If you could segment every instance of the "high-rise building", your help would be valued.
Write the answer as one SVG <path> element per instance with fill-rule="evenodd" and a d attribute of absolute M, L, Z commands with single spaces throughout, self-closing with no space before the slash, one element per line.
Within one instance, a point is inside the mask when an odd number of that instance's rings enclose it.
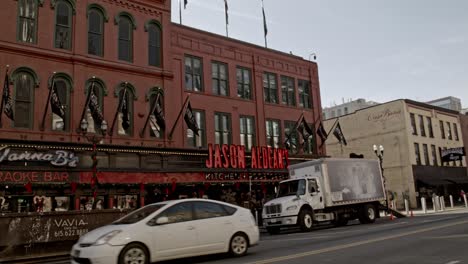
<path fill-rule="evenodd" d="M 462 110 L 461 101 L 460 99 L 452 96 L 448 96 L 448 97 L 441 98 L 434 100 L 433 100 L 426 102 L 428 104 L 444 108 L 459 112 Z"/>

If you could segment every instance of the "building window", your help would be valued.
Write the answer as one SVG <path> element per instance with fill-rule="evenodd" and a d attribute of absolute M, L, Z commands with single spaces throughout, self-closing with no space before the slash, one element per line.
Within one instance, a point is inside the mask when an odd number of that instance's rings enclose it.
<path fill-rule="evenodd" d="M 420 152 L 419 145 L 418 143 L 414 143 L 415 154 L 416 162 L 417 165 L 421 165 Z"/>
<path fill-rule="evenodd" d="M 250 151 L 252 147 L 256 145 L 255 121 L 254 117 L 248 116 L 240 116 L 240 145 L 241 145 L 245 146 L 246 150 Z"/>
<path fill-rule="evenodd" d="M 415 116 L 412 112 L 410 115 L 411 124 L 412 132 L 413 135 L 417 135 L 416 123 L 415 118 Z"/>
<path fill-rule="evenodd" d="M 269 146 L 275 148 L 279 148 L 280 146 L 280 133 L 281 129 L 280 128 L 280 121 L 278 120 L 266 120 L 266 140 L 267 146 Z"/>
<path fill-rule="evenodd" d="M 344 113 L 345 115 L 348 114 L 348 108 L 346 107 L 344 107 Z"/>
<path fill-rule="evenodd" d="M 118 101 L 119 103 L 118 116 L 118 120 L 117 125 L 118 135 L 125 135 L 127 136 L 132 135 L 133 127 L 133 105 L 134 95 L 130 88 L 124 87 L 119 93 Z"/>
<path fill-rule="evenodd" d="M 341 116 L 342 116 L 342 112 L 341 109 L 338 109 L 337 112 L 338 117 Z"/>
<path fill-rule="evenodd" d="M 88 94 L 91 90 L 96 97 L 99 108 L 100 111 L 103 116 L 104 112 L 104 107 L 103 103 L 104 91 L 105 89 L 103 83 L 100 81 L 93 81 L 93 79 L 88 81 L 86 90 L 86 94 Z M 93 115 L 90 108 L 89 107 L 89 103 L 88 105 L 85 113 L 85 117 L 87 121 L 88 125 L 87 132 L 90 133 L 99 133 L 100 131 L 101 124 L 99 120 L 94 120 Z M 94 115 L 96 116 L 97 111 Z"/>
<path fill-rule="evenodd" d="M 294 78 L 289 77 L 285 76 L 281 76 L 281 82 L 282 100 L 282 104 L 284 104 L 290 106 L 295 106 L 296 104 L 296 96 L 295 91 Z"/>
<path fill-rule="evenodd" d="M 425 161 L 425 165 L 428 166 L 430 165 L 429 157 L 428 148 L 427 144 L 423 144 L 423 153 Z"/>
<path fill-rule="evenodd" d="M 459 141 L 459 137 L 457 125 L 456 123 L 453 123 L 453 129 L 456 142 L 457 141 Z"/>
<path fill-rule="evenodd" d="M 449 122 L 446 122 L 447 126 L 448 135 L 447 135 L 449 140 L 450 140 L 454 139 L 452 137 L 452 132 L 451 127 Z"/>
<path fill-rule="evenodd" d="M 38 4 L 38 0 L 18 0 L 18 16 L 17 39 L 22 42 L 31 43 L 36 43 L 37 33 L 37 22 Z"/>
<path fill-rule="evenodd" d="M 158 120 L 156 116 L 159 112 L 160 118 L 161 116 L 164 120 L 164 98 L 162 93 L 159 93 L 155 91 L 152 91 L 150 97 L 150 103 L 149 105 L 151 110 L 154 109 L 154 113 L 150 113 L 150 137 L 161 138 L 163 137 L 164 133 L 164 127 L 162 127 L 158 124 Z M 156 100 L 157 98 L 157 104 L 155 107 Z M 166 121 L 162 120 L 160 121 L 164 122 Z"/>
<path fill-rule="evenodd" d="M 432 163 L 434 166 L 438 166 L 437 156 L 436 149 L 435 145 L 431 145 L 432 159 Z"/>
<path fill-rule="evenodd" d="M 104 15 L 101 10 L 95 8 L 91 8 L 88 12 L 88 54 L 99 56 L 103 56 L 104 31 Z"/>
<path fill-rule="evenodd" d="M 56 5 L 55 10 L 55 48 L 65 49 L 70 50 L 72 41 L 72 7 L 68 1 L 59 0 Z"/>
<path fill-rule="evenodd" d="M 162 63 L 162 48 L 161 42 L 162 44 L 162 31 L 161 26 L 157 23 L 150 23 L 147 28 L 148 34 L 148 61 L 149 65 L 157 67 L 161 67 Z"/>
<path fill-rule="evenodd" d="M 310 82 L 305 80 L 298 80 L 298 86 L 299 102 L 299 106 L 303 108 L 308 108 L 308 109 L 312 108 L 311 99 Z"/>
<path fill-rule="evenodd" d="M 246 68 L 238 67 L 237 66 L 236 73 L 237 85 L 237 89 L 238 97 L 245 99 L 252 99 L 251 82 L 251 70 Z"/>
<path fill-rule="evenodd" d="M 185 59 L 185 89 L 191 91 L 203 91 L 203 87 L 202 78 L 203 74 L 202 67 L 202 63 L 201 59 L 196 57 L 190 56 L 186 56 Z"/>
<path fill-rule="evenodd" d="M 118 59 L 123 61 L 132 62 L 133 60 L 133 31 L 135 27 L 134 22 L 133 24 L 133 19 L 130 15 L 126 14 L 120 14 L 117 21 L 118 27 Z"/>
<path fill-rule="evenodd" d="M 426 133 L 424 123 L 424 119 L 422 115 L 419 115 L 419 122 L 420 126 L 421 136 L 426 137 Z"/>
<path fill-rule="evenodd" d="M 428 128 L 429 136 L 430 138 L 434 138 L 432 123 L 432 121 L 431 117 L 426 117 L 427 122 L 428 124 Z"/>
<path fill-rule="evenodd" d="M 335 112 L 335 110 L 332 110 L 331 113 L 331 118 L 332 118 L 336 117 Z"/>
<path fill-rule="evenodd" d="M 70 93 L 72 84 L 67 80 L 58 76 L 54 81 L 55 91 L 56 94 L 64 112 L 63 118 L 52 111 L 51 110 L 52 120 L 52 130 L 57 131 L 68 131 L 70 126 Z"/>
<path fill-rule="evenodd" d="M 270 73 L 264 73 L 263 76 L 263 82 L 264 92 L 265 102 L 272 103 L 278 103 L 278 91 L 276 78 L 276 74 Z"/>
<path fill-rule="evenodd" d="M 298 153 L 299 145 L 299 136 L 296 127 L 296 122 L 294 121 L 284 121 L 284 131 L 285 135 L 284 146 L 287 150 L 288 149 L 289 153 L 294 154 Z"/>
<path fill-rule="evenodd" d="M 186 133 L 187 141 L 189 146 L 192 147 L 205 147 L 205 130 L 206 132 L 205 125 L 205 113 L 202 111 L 193 109 L 193 112 L 194 116 L 199 128 L 198 135 L 195 134 L 191 129 L 187 128 Z"/>
<path fill-rule="evenodd" d="M 229 95 L 228 78 L 228 69 L 227 64 L 218 62 L 212 62 L 212 88 L 213 94 L 227 96 Z"/>
<path fill-rule="evenodd" d="M 227 144 L 231 144 L 231 118 L 230 114 L 226 113 L 215 113 L 215 117 L 214 115 L 215 121 L 215 143 L 220 145 Z"/>
<path fill-rule="evenodd" d="M 445 135 L 444 124 L 442 120 L 439 121 L 441 135 L 442 139 L 445 139 L 446 137 Z"/>
<path fill-rule="evenodd" d="M 34 106 L 34 93 L 35 81 L 34 77 L 31 73 L 27 72 L 18 72 L 14 78 L 14 127 L 19 128 L 33 128 Z"/>

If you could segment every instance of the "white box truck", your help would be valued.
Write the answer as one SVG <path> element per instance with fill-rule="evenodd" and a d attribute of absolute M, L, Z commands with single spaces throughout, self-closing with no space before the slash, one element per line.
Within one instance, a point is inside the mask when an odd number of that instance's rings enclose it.
<path fill-rule="evenodd" d="M 349 220 L 358 219 L 362 223 L 373 223 L 379 215 L 379 205 L 386 199 L 383 180 L 378 160 L 325 158 L 292 165 L 288 167 L 290 179 L 280 182 L 275 199 L 265 203 L 262 212 L 263 223 L 269 233 L 274 234 L 278 233 L 282 227 L 299 226 L 302 231 L 310 231 L 315 223 L 328 222 L 338 226 L 346 225 Z"/>

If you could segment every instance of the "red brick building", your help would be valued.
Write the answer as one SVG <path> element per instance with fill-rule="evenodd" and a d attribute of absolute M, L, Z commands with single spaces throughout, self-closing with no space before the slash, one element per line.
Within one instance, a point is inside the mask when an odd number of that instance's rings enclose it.
<path fill-rule="evenodd" d="M 324 149 L 314 133 L 305 144 L 295 128 L 302 114 L 314 131 L 321 118 L 321 111 L 317 64 L 295 56 L 180 25 L 171 22 L 171 3 L 167 0 L 5 0 L 0 11 L 0 22 L 4 25 L 0 37 L 0 76 L 4 77 L 8 66 L 10 105 L 5 98 L 4 108 L 13 107 L 14 121 L 2 112 L 0 132 L 0 197 L 10 197 L 6 211 L 30 210 L 31 205 L 44 197 L 51 208 L 77 209 L 85 207 L 82 197 L 90 200 L 96 190 L 103 208 L 126 207 L 158 199 L 155 195 L 179 197 L 195 192 L 217 198 L 220 193 L 210 193 L 211 185 L 226 184 L 238 190 L 248 187 L 270 193 L 271 183 L 286 177 L 286 164 L 325 155 Z M 94 134 L 96 141 L 98 189 L 92 187 L 93 170 L 91 138 Z M 188 101 L 199 129 L 197 136 L 184 120 Z M 239 158 L 242 149 L 244 145 L 246 168 L 239 167 L 231 161 Z M 207 167 L 209 157 L 219 160 L 224 166 Z M 50 102 L 56 95 L 59 99 L 59 112 Z M 108 126 L 103 134 L 99 108 Z M 82 120 L 86 121 L 86 136 L 81 128 Z M 215 144 L 228 146 L 216 149 Z M 160 116 L 164 116 L 164 129 Z"/>

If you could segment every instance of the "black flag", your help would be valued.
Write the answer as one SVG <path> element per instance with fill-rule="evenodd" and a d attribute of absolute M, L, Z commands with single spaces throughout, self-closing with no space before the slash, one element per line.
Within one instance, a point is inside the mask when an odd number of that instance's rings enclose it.
<path fill-rule="evenodd" d="M 161 106 L 158 101 L 153 102 L 156 104 L 155 107 L 154 111 L 153 113 L 156 119 L 156 121 L 157 125 L 162 129 L 160 130 L 165 130 L 165 119 L 162 107 Z M 158 96 L 157 98 L 159 98 Z"/>
<path fill-rule="evenodd" d="M 304 141 L 304 142 L 308 141 L 309 137 L 313 134 L 313 132 L 309 125 L 307 123 L 304 117 L 303 117 L 300 123 L 297 128 L 297 129 L 302 136 Z"/>
<path fill-rule="evenodd" d="M 184 0 L 184 8 L 185 10 L 188 3 L 188 0 Z"/>
<path fill-rule="evenodd" d="M 338 123 L 336 127 L 335 128 L 333 133 L 340 143 L 341 144 L 347 145 L 347 142 L 342 131 L 340 124 Z"/>
<path fill-rule="evenodd" d="M 55 79 L 53 82 L 53 83 L 50 100 L 51 108 L 53 113 L 57 115 L 63 119 L 65 118 L 65 108 L 62 104 L 58 95 L 57 90 L 55 83 Z"/>
<path fill-rule="evenodd" d="M 229 24 L 228 13 L 228 5 L 227 0 L 224 0 L 225 6 L 225 12 L 226 24 Z"/>
<path fill-rule="evenodd" d="M 130 126 L 129 114 L 127 97 L 126 94 L 126 89 L 122 97 L 122 105 L 121 109 L 122 117 L 122 128 L 125 130 L 127 130 Z"/>
<path fill-rule="evenodd" d="M 317 129 L 317 134 L 321 139 L 322 142 L 326 142 L 325 141 L 328 137 L 328 135 L 323 126 L 322 122 L 320 122 L 319 127 Z"/>
<path fill-rule="evenodd" d="M 3 111 L 7 117 L 13 121 L 14 121 L 13 103 L 12 98 L 10 93 L 9 84 L 9 77 L 7 72 L 5 75 L 5 78 L 3 92 L 2 99 Z"/>
<path fill-rule="evenodd" d="M 262 1 L 262 11 L 263 17 L 264 31 L 264 35 L 266 38 L 268 31 L 267 26 L 265 13 L 263 5 L 263 0 Z"/>
<path fill-rule="evenodd" d="M 199 128 L 194 115 L 189 101 L 185 112 L 184 119 L 189 129 L 191 129 L 197 136 L 198 134 Z"/>
<path fill-rule="evenodd" d="M 104 118 L 99 104 L 98 97 L 95 95 L 94 90 L 94 89 L 90 89 L 90 94 L 91 92 L 89 104 L 88 106 L 90 110 L 94 121 L 100 126 L 104 120 Z"/>

